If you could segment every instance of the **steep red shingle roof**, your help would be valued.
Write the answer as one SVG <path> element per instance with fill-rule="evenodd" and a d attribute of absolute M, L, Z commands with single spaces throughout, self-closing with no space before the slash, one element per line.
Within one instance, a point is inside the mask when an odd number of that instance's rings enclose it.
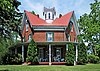
<path fill-rule="evenodd" d="M 74 11 L 72 11 L 66 14 L 60 18 L 55 19 L 52 23 L 49 24 L 44 20 L 33 14 L 32 14 L 29 12 L 25 10 L 25 12 L 30 22 L 33 26 L 67 26 Z"/>

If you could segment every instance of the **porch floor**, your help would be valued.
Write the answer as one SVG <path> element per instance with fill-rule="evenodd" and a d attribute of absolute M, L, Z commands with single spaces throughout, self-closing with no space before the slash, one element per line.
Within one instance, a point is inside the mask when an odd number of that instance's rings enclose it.
<path fill-rule="evenodd" d="M 65 65 L 67 63 L 65 62 L 51 62 L 51 65 Z M 49 62 L 39 62 L 39 65 L 49 65 Z"/>

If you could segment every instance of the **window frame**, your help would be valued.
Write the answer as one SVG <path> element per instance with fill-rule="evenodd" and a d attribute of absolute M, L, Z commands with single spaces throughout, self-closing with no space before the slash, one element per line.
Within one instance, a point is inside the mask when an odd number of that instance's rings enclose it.
<path fill-rule="evenodd" d="M 54 40 L 54 32 L 47 32 L 46 35 L 46 41 L 49 42 L 55 41 Z M 48 40 L 49 36 L 48 38 L 48 34 L 52 33 L 50 34 L 52 34 L 52 40 Z"/>

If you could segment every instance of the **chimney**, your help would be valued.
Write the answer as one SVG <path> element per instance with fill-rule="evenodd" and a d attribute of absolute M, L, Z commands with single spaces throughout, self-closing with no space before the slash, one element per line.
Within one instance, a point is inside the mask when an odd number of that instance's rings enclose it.
<path fill-rule="evenodd" d="M 39 14 L 37 14 L 38 19 L 39 18 Z"/>
<path fill-rule="evenodd" d="M 59 14 L 59 18 L 63 17 L 62 16 L 62 14 Z"/>

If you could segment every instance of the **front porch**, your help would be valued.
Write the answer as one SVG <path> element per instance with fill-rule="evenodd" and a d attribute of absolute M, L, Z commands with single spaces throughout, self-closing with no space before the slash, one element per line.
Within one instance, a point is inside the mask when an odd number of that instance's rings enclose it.
<path fill-rule="evenodd" d="M 73 43 L 74 44 L 75 54 L 75 58 L 74 65 L 76 65 L 78 56 L 77 44 L 79 43 L 75 42 L 36 42 L 37 44 L 38 49 L 39 47 L 39 53 L 38 51 L 39 55 L 39 64 L 46 65 L 65 65 L 66 64 L 65 59 L 66 50 L 68 50 L 68 45 L 69 43 Z"/>
<path fill-rule="evenodd" d="M 66 64 L 65 59 L 66 50 L 68 50 L 68 45 L 69 43 L 73 43 L 74 45 L 75 54 L 74 65 L 76 65 L 78 56 L 78 52 L 77 45 L 79 43 L 75 42 L 69 42 L 65 41 L 67 42 L 36 42 L 37 46 L 39 49 L 38 51 L 39 55 L 38 57 L 40 58 L 38 60 L 40 65 L 62 65 Z M 29 43 L 22 43 L 24 44 L 20 44 L 22 45 L 22 49 L 20 50 L 22 50 L 21 55 L 22 53 L 22 62 L 25 62 L 26 61 L 27 53 L 27 47 Z"/>

